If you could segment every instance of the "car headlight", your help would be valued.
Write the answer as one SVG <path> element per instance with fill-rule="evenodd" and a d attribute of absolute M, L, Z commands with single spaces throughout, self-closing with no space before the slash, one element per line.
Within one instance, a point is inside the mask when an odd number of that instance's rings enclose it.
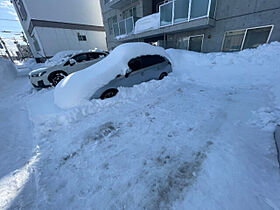
<path fill-rule="evenodd" d="M 41 77 L 42 76 L 46 73 L 48 72 L 44 71 L 41 71 L 43 72 L 36 73 L 31 75 L 31 77 Z"/>

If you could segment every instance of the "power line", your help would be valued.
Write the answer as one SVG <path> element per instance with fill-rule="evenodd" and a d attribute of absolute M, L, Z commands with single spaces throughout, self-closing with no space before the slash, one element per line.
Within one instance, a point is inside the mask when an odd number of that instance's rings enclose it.
<path fill-rule="evenodd" d="M 0 20 L 5 21 L 14 21 L 19 22 L 19 20 L 14 19 L 10 19 L 0 18 Z"/>

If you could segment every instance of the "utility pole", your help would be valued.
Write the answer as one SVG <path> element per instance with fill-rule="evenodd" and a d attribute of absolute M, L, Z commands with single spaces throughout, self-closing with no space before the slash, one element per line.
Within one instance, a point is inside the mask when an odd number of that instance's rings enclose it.
<path fill-rule="evenodd" d="M 4 48 L 6 53 L 11 61 L 14 63 L 14 62 L 10 54 L 10 52 L 9 52 L 7 47 L 5 43 L 1 37 L 0 38 L 0 44 L 1 42 Z"/>

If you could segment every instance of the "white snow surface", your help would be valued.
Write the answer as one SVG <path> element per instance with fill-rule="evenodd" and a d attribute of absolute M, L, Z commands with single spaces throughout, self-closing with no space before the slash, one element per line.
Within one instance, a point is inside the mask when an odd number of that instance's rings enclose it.
<path fill-rule="evenodd" d="M 0 90 L 8 85 L 15 79 L 17 74 L 16 72 L 16 68 L 14 64 L 10 61 L 9 60 L 0 58 Z"/>
<path fill-rule="evenodd" d="M 259 48 L 236 53 L 215 53 L 203 54 L 171 49 L 167 51 L 172 60 L 173 73 L 161 81 L 152 81 L 129 88 L 120 88 L 118 96 L 107 100 L 94 100 L 85 104 L 66 110 L 58 108 L 54 103 L 54 88 L 36 91 L 30 85 L 28 78 L 18 77 L 5 89 L 0 89 L 0 209 L 155 209 L 204 209 L 227 210 L 246 209 L 263 210 L 280 209 L 280 174 L 273 134 L 276 124 L 280 122 L 279 80 L 280 74 L 280 43 L 273 43 Z"/>
<path fill-rule="evenodd" d="M 128 62 L 133 58 L 144 55 L 155 55 L 153 54 L 161 55 L 168 58 L 168 56 L 164 49 L 160 47 L 155 47 L 145 43 L 126 43 L 128 44 L 123 44 L 114 49 L 108 56 L 99 62 L 81 71 L 73 73 L 60 82 L 55 89 L 54 96 L 55 103 L 58 107 L 63 108 L 71 108 L 82 104 L 86 104 L 94 93 L 100 88 L 107 84 L 112 80 L 118 75 L 125 75 L 129 69 Z"/>
<path fill-rule="evenodd" d="M 136 34 L 141 33 L 147 31 L 158 29 L 160 26 L 160 17 L 159 13 L 154 13 L 156 14 L 149 15 L 139 19 L 139 20 L 136 21 L 135 26 L 134 33 Z"/>

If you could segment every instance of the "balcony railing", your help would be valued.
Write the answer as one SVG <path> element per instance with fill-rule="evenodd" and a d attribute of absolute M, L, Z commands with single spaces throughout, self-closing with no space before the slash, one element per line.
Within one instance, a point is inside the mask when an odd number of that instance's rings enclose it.
<path fill-rule="evenodd" d="M 174 0 L 169 2 L 168 2 L 160 6 L 160 26 L 162 27 L 172 25 L 178 23 L 191 21 L 197 19 L 208 17 L 209 17 L 213 18 L 215 14 L 216 4 L 216 0 Z"/>
<path fill-rule="evenodd" d="M 115 37 L 128 35 L 133 33 L 136 20 L 138 19 L 134 17 L 130 17 L 128 18 L 123 20 L 118 23 L 117 23 L 113 25 L 113 29 Z"/>

